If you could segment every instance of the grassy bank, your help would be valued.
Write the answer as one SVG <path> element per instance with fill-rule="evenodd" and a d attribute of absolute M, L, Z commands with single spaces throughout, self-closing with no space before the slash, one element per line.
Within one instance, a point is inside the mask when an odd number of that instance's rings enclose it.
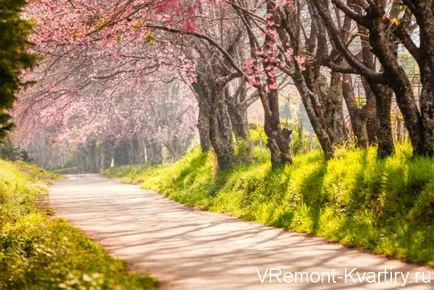
<path fill-rule="evenodd" d="M 212 154 L 201 154 L 200 149 L 194 149 L 184 158 L 175 164 L 148 168 L 141 166 L 114 168 L 107 171 L 106 175 L 113 177 L 123 177 L 126 182 L 139 183 L 145 188 L 156 190 L 178 202 L 210 211 L 225 213 L 265 224 L 313 234 L 354 247 L 362 248 L 381 254 L 427 264 L 434 267 L 434 158 L 412 158 L 410 146 L 401 145 L 396 155 L 385 160 L 377 160 L 375 147 L 365 150 L 339 150 L 335 159 L 326 161 L 320 151 L 315 151 L 295 157 L 294 164 L 278 170 L 272 170 L 266 153 L 255 150 L 255 162 L 249 165 L 241 165 L 229 172 L 215 173 L 215 159 Z"/>
<path fill-rule="evenodd" d="M 47 191 L 47 185 L 54 176 L 35 167 L 21 163 L 11 163 L 0 160 L 0 289 L 137 289 L 153 289 L 154 282 L 152 278 L 131 273 L 127 270 L 125 262 L 111 258 L 106 251 L 86 237 L 81 231 L 69 225 L 67 221 L 50 217 L 50 211 L 44 205 L 43 198 Z"/>

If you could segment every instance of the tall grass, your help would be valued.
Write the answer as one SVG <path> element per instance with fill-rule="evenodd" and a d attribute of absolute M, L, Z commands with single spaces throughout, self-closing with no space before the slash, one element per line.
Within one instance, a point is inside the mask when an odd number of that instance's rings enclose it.
<path fill-rule="evenodd" d="M 249 165 L 241 165 L 228 172 L 215 173 L 216 161 L 213 154 L 202 154 L 199 148 L 193 149 L 182 159 L 175 164 L 148 168 L 116 168 L 106 171 L 107 176 L 123 176 L 127 182 L 141 183 L 144 188 L 155 190 L 181 203 L 206 210 L 224 213 L 265 224 L 313 234 L 353 247 L 363 248 L 377 253 L 434 266 L 434 159 L 427 157 L 412 157 L 410 145 L 398 145 L 396 154 L 384 160 L 377 159 L 376 148 L 362 149 L 337 148 L 336 158 L 327 161 L 319 150 L 295 156 L 293 164 L 273 171 L 264 151 L 254 150 L 257 162 Z"/>
<path fill-rule="evenodd" d="M 111 258 L 106 251 L 86 237 L 82 232 L 70 226 L 66 220 L 50 218 L 47 209 L 42 205 L 43 198 L 47 193 L 47 185 L 54 176 L 34 166 L 27 165 L 23 163 L 13 163 L 0 160 L 0 289 L 102 289 L 154 289 L 154 282 L 152 278 L 131 273 L 127 270 L 125 262 Z"/>

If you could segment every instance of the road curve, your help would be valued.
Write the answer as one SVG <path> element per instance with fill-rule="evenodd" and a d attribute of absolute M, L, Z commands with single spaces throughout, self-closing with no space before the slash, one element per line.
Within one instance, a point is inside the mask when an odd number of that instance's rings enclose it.
<path fill-rule="evenodd" d="M 51 186 L 50 203 L 57 216 L 66 218 L 106 248 L 113 255 L 127 260 L 133 270 L 144 273 L 148 272 L 154 277 L 164 281 L 159 288 L 181 290 L 286 289 L 434 289 L 434 271 L 429 268 L 405 263 L 346 248 L 319 238 L 310 237 L 281 229 L 267 227 L 224 215 L 194 210 L 176 203 L 152 191 L 142 190 L 137 186 L 123 184 L 99 175 L 71 175 Z M 403 279 L 387 279 L 381 274 L 375 276 L 383 283 L 371 283 L 366 280 L 371 271 L 383 272 L 388 271 L 411 273 L 407 281 L 407 287 L 402 288 Z M 298 284 L 291 283 L 291 275 L 287 274 L 285 283 L 283 273 L 280 277 L 281 283 L 274 277 L 271 282 L 268 275 L 262 284 L 258 274 L 263 275 L 267 268 L 277 268 L 284 272 L 291 272 L 297 276 Z M 299 283 L 304 274 L 296 272 L 307 272 L 311 279 L 310 283 Z M 345 280 L 345 268 L 348 275 L 354 268 L 358 269 Z M 422 278 L 426 281 L 430 274 L 432 279 L 430 284 L 423 283 Z M 318 275 L 322 275 L 323 279 L 316 283 Z M 322 273 L 332 272 L 334 268 L 336 275 Z M 272 271 L 278 275 L 278 269 Z"/>

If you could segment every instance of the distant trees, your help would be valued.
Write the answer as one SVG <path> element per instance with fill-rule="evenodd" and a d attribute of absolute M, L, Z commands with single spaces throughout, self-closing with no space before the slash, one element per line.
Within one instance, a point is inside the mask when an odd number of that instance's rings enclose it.
<path fill-rule="evenodd" d="M 163 159 L 164 147 L 167 151 L 165 160 L 175 160 L 184 154 L 191 144 L 195 134 L 194 128 L 197 111 L 195 107 L 193 94 L 181 79 L 188 81 L 192 64 L 182 56 L 181 51 L 166 41 L 159 42 L 155 33 L 153 40 L 146 38 L 147 42 L 142 39 L 138 44 L 134 42 L 106 47 L 105 53 L 96 56 L 97 45 L 90 47 L 61 46 L 49 52 L 39 66 L 26 75 L 38 83 L 27 89 L 21 96 L 15 107 L 15 113 L 19 126 L 16 131 L 16 138 L 25 143 L 30 153 L 49 153 L 47 146 L 52 147 L 54 152 L 59 148 L 76 157 L 77 164 L 81 172 L 99 172 L 113 165 L 124 165 L 134 163 L 161 163 Z M 52 164 L 55 160 L 38 156 L 34 160 Z M 44 138 L 34 138 L 41 132 Z"/>
<path fill-rule="evenodd" d="M 34 87 L 27 97 L 22 97 L 16 107 L 16 113 L 20 126 L 14 135 L 28 146 L 31 153 L 43 152 L 47 146 L 62 149 L 74 156 L 79 171 L 85 173 L 97 173 L 112 166 L 143 163 L 158 164 L 165 160 L 176 160 L 185 153 L 191 144 L 195 134 L 194 126 L 197 113 L 192 100 L 188 102 L 188 95 L 192 98 L 191 93 L 179 80 L 167 78 L 167 83 L 162 84 L 149 82 L 135 87 L 122 76 L 118 76 L 109 82 L 105 79 L 102 84 L 94 83 L 71 94 L 63 94 L 63 87 L 71 85 L 68 81 L 61 83 L 41 99 L 43 92 Z M 64 66 L 60 65 L 59 69 L 54 69 L 48 76 L 57 75 L 63 80 Z M 34 161 L 43 160 L 43 156 L 38 156 Z M 84 85 L 88 83 L 89 79 L 83 78 Z M 80 59 L 73 59 L 79 63 L 83 63 Z M 42 132 L 43 136 L 33 138 Z M 163 148 L 167 150 L 163 158 Z M 54 99 L 47 96 L 54 94 Z M 34 114 L 27 114 L 30 110 Z M 114 90 L 111 84 L 116 85 Z M 93 77 L 97 78 L 99 72 Z"/>
<path fill-rule="evenodd" d="M 19 17 L 26 4 L 26 0 L 5 0 L 1 2 L 0 11 L 0 140 L 4 138 L 13 127 L 13 124 L 8 110 L 12 109 L 13 104 L 16 99 L 16 96 L 22 84 L 19 77 L 22 70 L 32 67 L 36 60 L 36 55 L 29 53 L 28 49 L 32 44 L 28 41 L 28 37 L 32 30 L 31 23 Z"/>

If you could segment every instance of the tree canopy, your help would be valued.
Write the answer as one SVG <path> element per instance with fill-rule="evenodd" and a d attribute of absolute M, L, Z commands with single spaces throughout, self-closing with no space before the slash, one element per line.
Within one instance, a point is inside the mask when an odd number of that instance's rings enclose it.
<path fill-rule="evenodd" d="M 345 0 L 278 0 L 274 1 L 244 0 L 108 0 L 104 1 L 64 0 L 43 1 L 31 0 L 26 13 L 34 19 L 35 32 L 32 37 L 38 51 L 45 56 L 44 61 L 30 75 L 38 79 L 38 86 L 24 93 L 17 111 L 22 120 L 21 124 L 35 132 L 46 131 L 52 140 L 69 143 L 72 136 L 81 136 L 79 144 L 92 139 L 112 139 L 117 146 L 119 140 L 134 140 L 138 134 L 142 139 L 152 140 L 157 134 L 151 132 L 167 133 L 160 141 L 182 136 L 182 131 L 159 120 L 162 114 L 147 114 L 157 107 L 154 103 L 164 103 L 170 93 L 165 91 L 165 84 L 175 81 L 182 85 L 180 92 L 189 92 L 178 97 L 170 115 L 184 115 L 186 101 L 196 100 L 197 110 L 187 111 L 197 115 L 197 126 L 203 151 L 214 149 L 221 169 L 229 169 L 235 165 L 235 143 L 249 139 L 247 109 L 258 99 L 263 110 L 265 135 L 272 165 L 276 167 L 292 162 L 291 129 L 281 123 L 281 98 L 288 83 L 297 91 L 317 139 L 326 156 L 332 159 L 336 147 L 349 143 L 362 147 L 377 145 L 379 157 L 384 158 L 394 153 L 396 141 L 403 135 L 410 141 L 415 155 L 434 155 L 434 57 L 434 8 L 431 1 L 411 0 Z M 99 110 L 106 103 L 112 104 L 109 110 Z M 143 103 L 142 112 L 136 108 Z M 126 122 L 126 117 L 135 116 Z"/>

